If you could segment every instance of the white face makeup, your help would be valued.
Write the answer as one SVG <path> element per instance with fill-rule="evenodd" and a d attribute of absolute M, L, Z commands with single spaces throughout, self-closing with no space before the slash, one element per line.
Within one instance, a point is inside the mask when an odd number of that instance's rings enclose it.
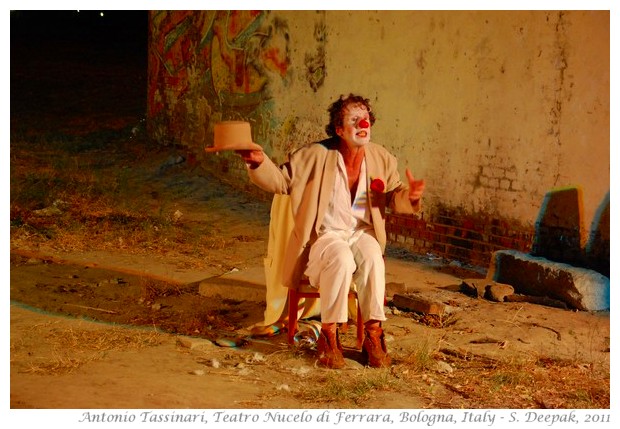
<path fill-rule="evenodd" d="M 359 104 L 357 105 L 351 105 L 346 108 L 342 126 L 336 128 L 337 135 L 351 147 L 357 147 L 365 145 L 370 142 L 371 134 L 371 129 L 369 112 L 364 105 Z"/>

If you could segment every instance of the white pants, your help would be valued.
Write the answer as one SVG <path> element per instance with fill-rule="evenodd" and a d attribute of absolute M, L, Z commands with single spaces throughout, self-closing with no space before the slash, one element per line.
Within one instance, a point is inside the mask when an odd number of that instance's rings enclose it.
<path fill-rule="evenodd" d="M 386 320 L 384 312 L 385 282 L 385 265 L 380 245 L 371 230 L 358 231 L 352 235 L 346 232 L 329 232 L 322 235 L 311 247 L 306 274 L 310 280 L 310 284 L 319 288 L 320 297 L 321 319 L 323 323 L 343 323 L 348 321 L 348 294 L 353 280 L 357 288 L 359 302 L 363 321 L 375 320 L 382 321 Z"/>

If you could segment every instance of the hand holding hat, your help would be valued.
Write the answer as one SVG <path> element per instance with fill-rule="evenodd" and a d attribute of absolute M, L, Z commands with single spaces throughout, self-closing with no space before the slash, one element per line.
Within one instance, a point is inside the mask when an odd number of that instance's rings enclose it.
<path fill-rule="evenodd" d="M 262 147 L 252 141 L 250 123 L 243 121 L 223 121 L 215 124 L 214 131 L 214 146 L 205 148 L 205 152 L 216 152 L 230 150 L 238 151 L 241 150 L 255 150 L 262 151 Z"/>

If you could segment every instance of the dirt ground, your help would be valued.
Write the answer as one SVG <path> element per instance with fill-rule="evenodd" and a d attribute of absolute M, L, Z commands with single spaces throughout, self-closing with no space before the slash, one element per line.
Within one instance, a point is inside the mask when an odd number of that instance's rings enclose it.
<path fill-rule="evenodd" d="M 390 370 L 367 369 L 362 364 L 360 353 L 353 348 L 353 328 L 345 337 L 347 368 L 337 372 L 317 367 L 312 347 L 288 347 L 285 335 L 262 338 L 250 336 L 250 328 L 262 320 L 265 302 L 239 299 L 234 296 L 201 296 L 196 289 L 200 279 L 226 278 L 227 274 L 210 277 L 207 272 L 191 272 L 165 260 L 148 262 L 116 254 L 76 255 L 14 249 L 11 259 L 11 408 L 439 408 L 511 408 L 516 407 L 563 408 L 554 396 L 507 398 L 499 394 L 491 398 L 478 391 L 471 370 L 481 375 L 504 362 L 513 363 L 533 359 L 575 369 L 581 373 L 609 371 L 609 319 L 608 315 L 576 312 L 523 303 L 494 303 L 468 296 L 458 291 L 461 278 L 425 263 L 388 258 L 388 289 L 402 291 L 403 286 L 423 297 L 447 304 L 451 312 L 442 320 L 425 320 L 420 315 L 388 307 L 389 318 L 385 325 L 394 364 Z M 394 381 L 379 385 L 376 392 L 362 398 L 315 396 L 305 391 L 309 382 L 317 387 L 344 374 L 357 377 L 394 377 Z M 241 266 L 254 279 L 259 291 L 262 282 L 259 264 Z M 429 361 L 421 371 L 412 362 L 412 356 L 427 353 Z M 149 299 L 148 288 L 160 290 Z M 597 395 L 609 395 L 603 385 Z"/>
<path fill-rule="evenodd" d="M 338 371 L 317 367 L 312 341 L 289 347 L 283 334 L 266 337 L 251 336 L 251 328 L 261 323 L 265 309 L 263 263 L 267 247 L 270 205 L 242 195 L 183 162 L 159 175 L 169 159 L 178 155 L 178 148 L 169 147 L 132 159 L 130 185 L 155 199 L 174 194 L 171 210 L 182 212 L 181 224 L 214 228 L 225 245 L 215 246 L 203 255 L 172 253 L 168 254 L 118 245 L 106 249 L 67 251 L 51 238 L 44 242 L 10 238 L 10 410 L 82 409 L 453 409 L 610 408 L 610 313 L 579 312 L 526 303 L 498 303 L 467 296 L 458 288 L 464 279 L 484 276 L 484 270 L 473 271 L 428 255 L 410 255 L 391 248 L 386 258 L 388 291 L 386 333 L 393 364 L 390 369 L 366 369 L 354 344 L 354 328 L 344 336 L 346 367 Z M 440 318 L 394 308 L 392 295 L 406 292 L 442 303 L 448 310 Z M 63 120 L 63 124 L 140 124 L 140 109 L 130 111 L 102 110 L 96 120 Z M 11 125 L 36 117 L 36 106 L 28 110 L 26 100 L 12 98 Z M 124 163 L 127 153 L 95 151 L 92 156 Z M 11 83 L 24 93 L 26 71 L 12 70 Z M 210 294 L 198 293 L 201 282 L 225 286 Z M 248 296 L 239 296 L 237 287 L 221 293 L 237 281 L 253 292 Z M 59 124 L 49 117 L 36 123 L 41 129 Z M 11 171 L 19 166 L 21 157 L 11 157 Z M 43 132 L 34 125 L 29 135 L 35 136 Z M 196 266 L 197 256 L 204 264 Z"/>

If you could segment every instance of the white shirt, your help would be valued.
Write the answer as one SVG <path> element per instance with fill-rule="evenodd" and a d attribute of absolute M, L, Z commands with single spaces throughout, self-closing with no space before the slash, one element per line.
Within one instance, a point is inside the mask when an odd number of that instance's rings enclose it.
<path fill-rule="evenodd" d="M 353 204 L 350 203 L 351 199 L 351 195 L 348 184 L 348 178 L 342 154 L 338 153 L 337 171 L 336 178 L 329 205 L 326 211 L 319 233 L 321 235 L 331 231 L 344 233 L 347 238 L 351 238 L 355 232 L 371 228 L 371 224 L 366 185 L 366 164 L 364 159 L 362 162 L 358 184 Z"/>

